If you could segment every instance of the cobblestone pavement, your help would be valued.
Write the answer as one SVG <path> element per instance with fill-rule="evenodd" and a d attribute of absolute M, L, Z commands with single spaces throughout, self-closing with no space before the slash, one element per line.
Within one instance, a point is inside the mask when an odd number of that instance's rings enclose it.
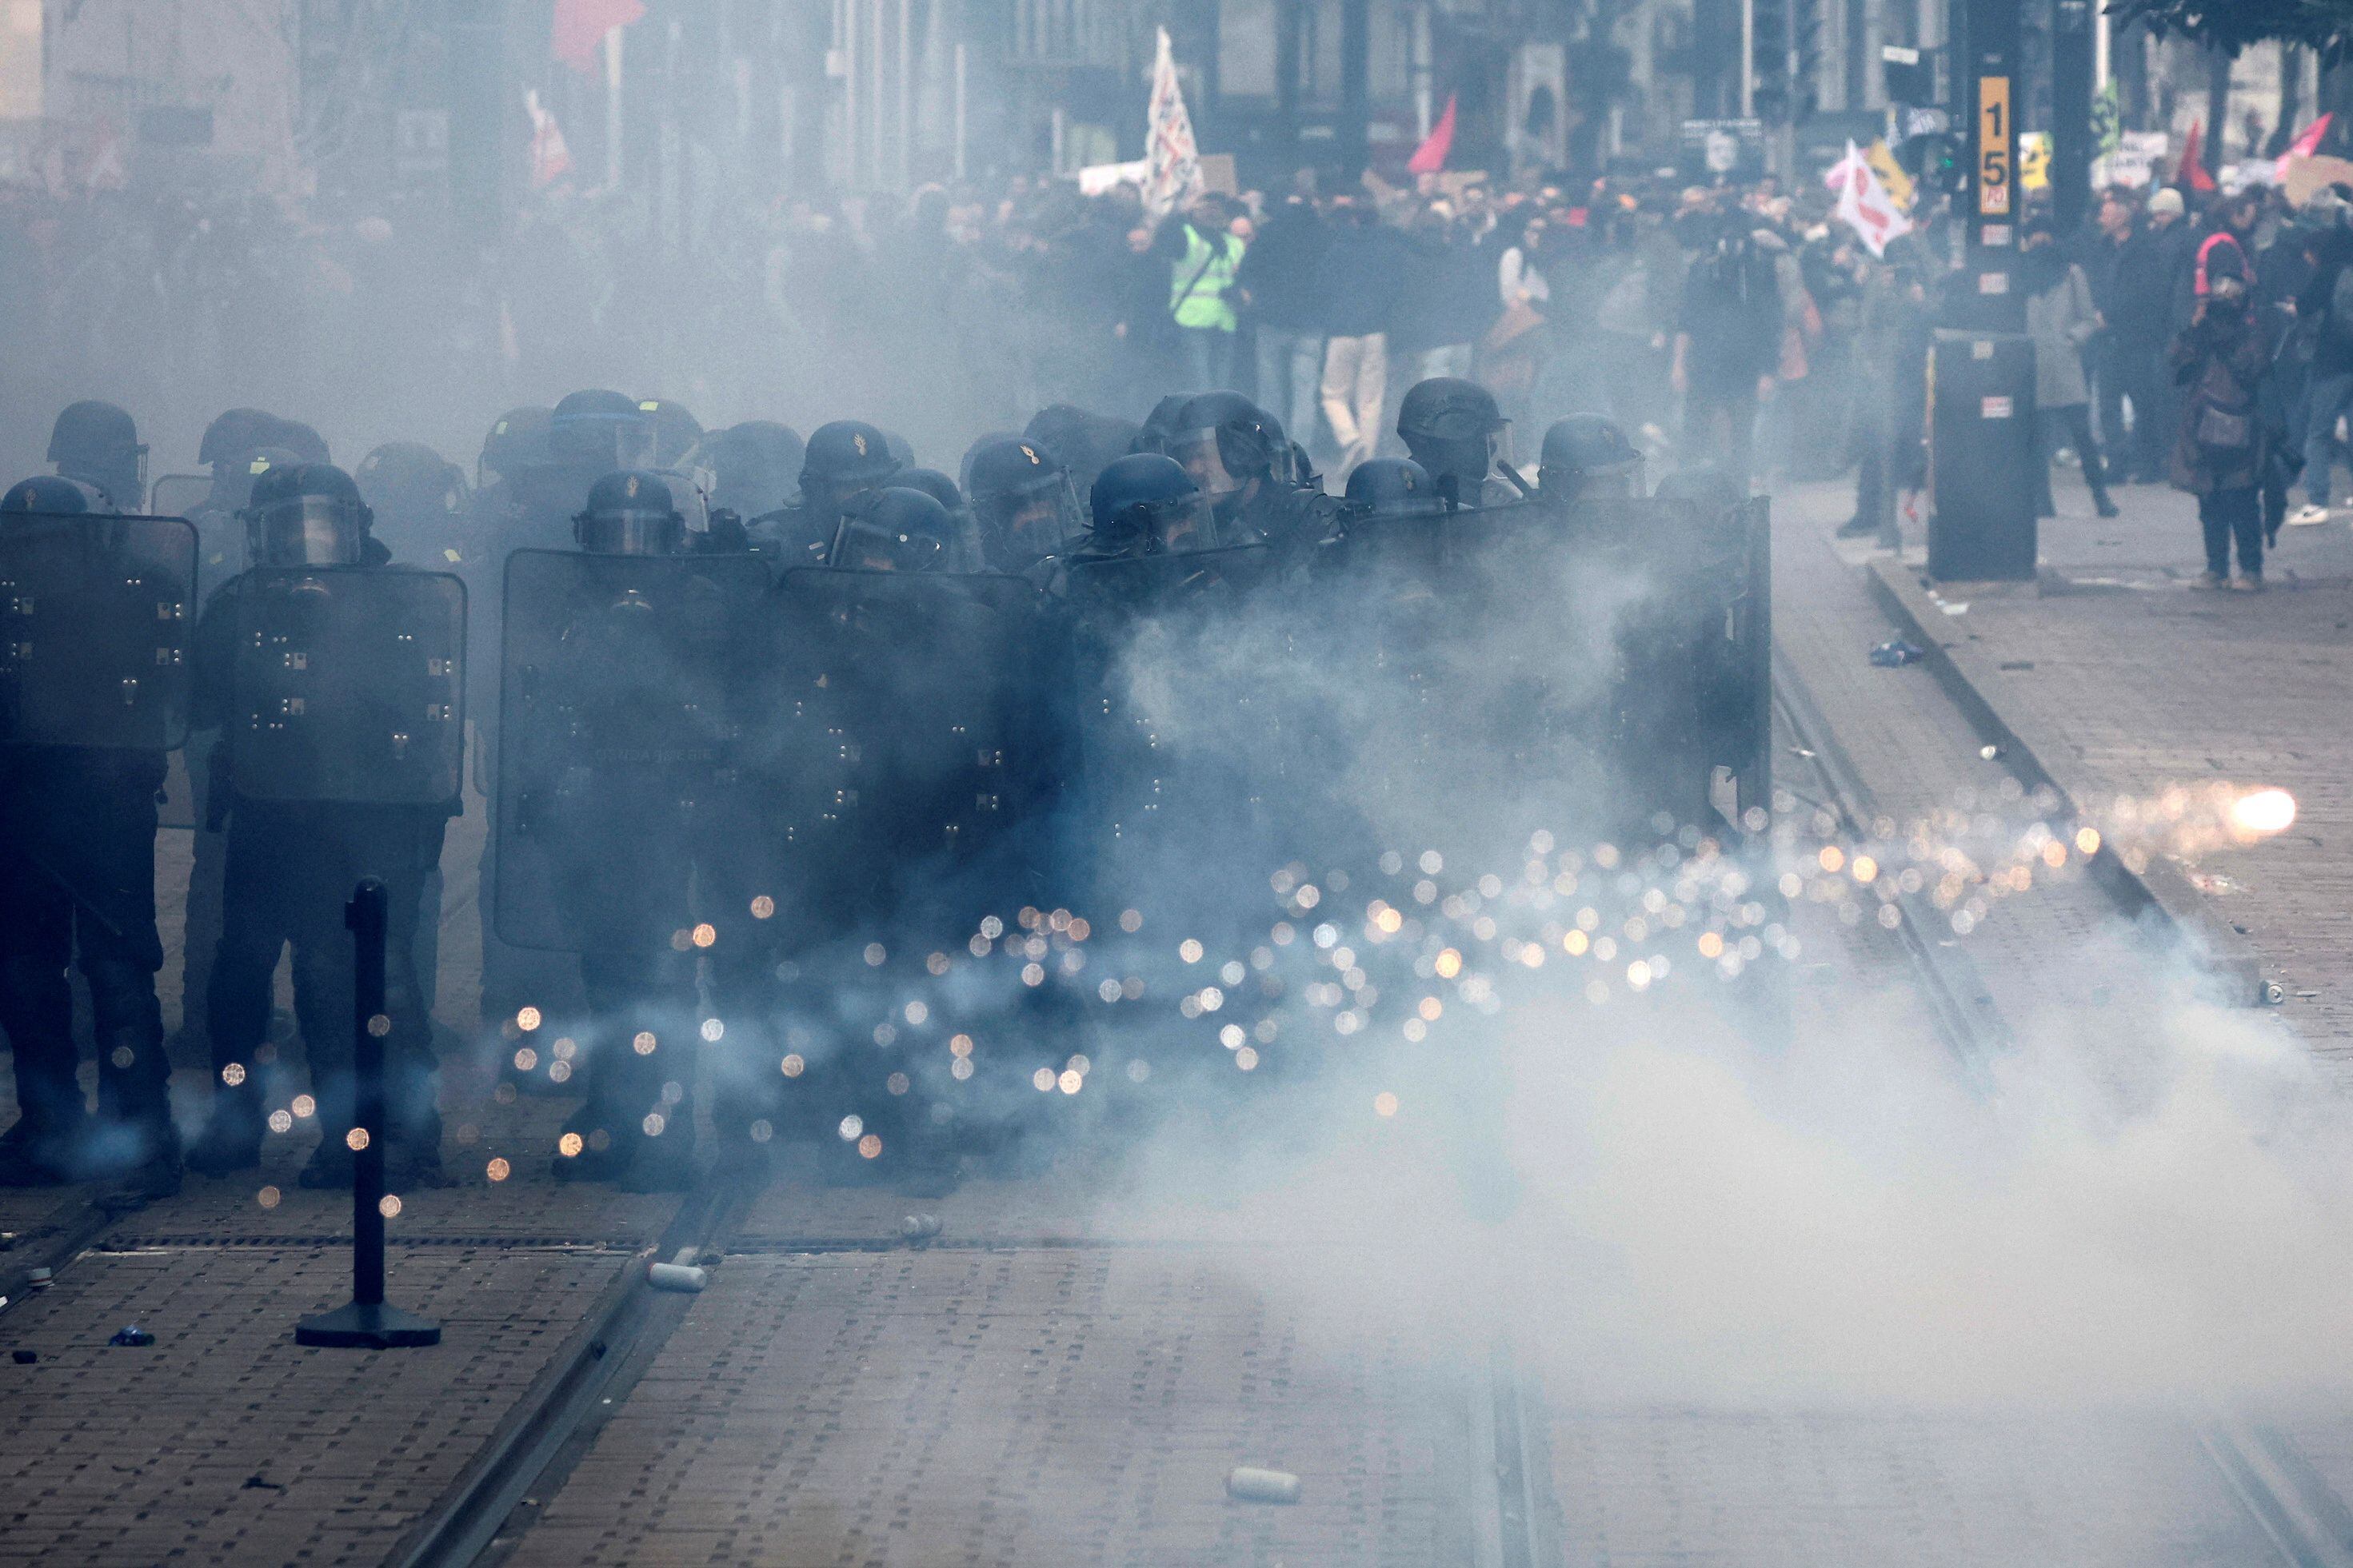
<path fill-rule="evenodd" d="M 2269 563 L 2270 591 L 2261 595 L 2193 589 L 2203 561 L 2190 498 L 2153 486 L 2119 490 L 2121 518 L 2096 520 L 2071 489 L 2062 489 L 2063 516 L 2042 528 L 2043 580 L 2038 586 L 1936 589 L 1947 613 L 1935 632 L 1971 686 L 2025 738 L 2064 789 L 2080 799 L 2147 793 L 2163 783 L 2216 781 L 2285 787 L 2298 799 L 2298 821 L 2279 841 L 2208 855 L 2189 869 L 2221 921 L 2240 928 L 2285 984 L 2284 1016 L 2322 1055 L 2353 1056 L 2353 989 L 2344 983 L 2348 910 L 2353 909 L 2353 531 L 2344 521 L 2285 530 Z M 1835 486 L 1798 487 L 1779 499 L 1777 520 L 1819 535 L 1845 513 L 1852 493 Z M 1838 546 L 1858 565 L 1870 552 L 1861 545 Z M 1915 538 L 1905 560 L 1917 565 L 1922 542 Z"/>

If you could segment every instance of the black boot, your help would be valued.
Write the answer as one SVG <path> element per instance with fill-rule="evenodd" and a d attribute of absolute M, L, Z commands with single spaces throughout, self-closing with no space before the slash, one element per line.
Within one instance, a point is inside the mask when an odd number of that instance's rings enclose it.
<path fill-rule="evenodd" d="M 185 1154 L 187 1166 L 203 1176 L 216 1177 L 259 1167 L 265 1124 L 259 1087 L 249 1083 L 233 1089 L 216 1088 L 204 1128 Z"/>
<path fill-rule="evenodd" d="M 64 1185 L 77 1179 L 76 1169 L 89 1134 L 87 1116 L 77 1116 L 75 1125 L 57 1126 L 23 1116 L 0 1138 L 0 1187 L 29 1187 Z"/>
<path fill-rule="evenodd" d="M 128 1163 L 98 1201 L 103 1207 L 133 1210 L 152 1202 L 177 1195 L 183 1184 L 182 1141 L 166 1108 L 158 1108 L 124 1125 L 134 1140 Z"/>

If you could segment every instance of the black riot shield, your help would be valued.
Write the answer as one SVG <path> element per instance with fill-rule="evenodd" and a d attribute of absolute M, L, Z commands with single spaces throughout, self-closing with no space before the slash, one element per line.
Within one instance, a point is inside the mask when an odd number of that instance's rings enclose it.
<path fill-rule="evenodd" d="M 1094 908 L 1147 907 L 1156 916 L 1195 921 L 1219 917 L 1296 850 L 1303 823 L 1324 826 L 1313 805 L 1325 773 L 1319 746 L 1303 718 L 1314 705 L 1321 675 L 1306 659 L 1285 586 L 1273 580 L 1267 546 L 1250 546 L 1072 563 L 1066 576 L 1074 674 L 1081 686 L 1070 734 L 1082 807 L 1070 816 L 1082 834 L 1067 854 Z M 1240 868 L 1243 878 L 1231 887 L 1212 880 Z"/>
<path fill-rule="evenodd" d="M 462 760 L 466 595 L 462 582 L 447 574 L 371 567 L 256 568 L 233 584 L 234 643 L 223 739 L 239 794 L 256 799 L 431 805 L 458 796 Z"/>
<path fill-rule="evenodd" d="M 778 940 L 801 944 L 946 893 L 976 916 L 1012 889 L 1029 861 L 1017 840 L 1046 774 L 1039 759 L 1051 742 L 1038 701 L 1039 598 L 1019 578 L 803 567 L 783 572 L 763 607 L 745 724 L 744 780 L 759 804 L 753 833 L 762 849 L 742 863 L 774 889 L 784 921 Z"/>
<path fill-rule="evenodd" d="M 697 840 L 729 805 L 735 743 L 729 693 L 767 576 L 765 563 L 754 556 L 610 556 L 525 548 L 509 555 L 505 571 L 495 815 L 495 929 L 514 946 L 554 951 L 642 953 L 665 950 L 690 927 Z"/>
<path fill-rule="evenodd" d="M 150 488 L 148 505 L 153 514 L 187 519 L 196 531 L 199 575 L 207 582 L 222 582 L 237 574 L 247 564 L 241 523 L 214 501 L 215 482 L 210 475 L 171 474 L 157 479 Z"/>
<path fill-rule="evenodd" d="M 165 751 L 182 744 L 187 728 L 190 691 L 187 649 L 195 591 L 195 532 L 185 520 L 165 517 L 14 514 L 0 521 L 0 744 L 39 744 Z"/>

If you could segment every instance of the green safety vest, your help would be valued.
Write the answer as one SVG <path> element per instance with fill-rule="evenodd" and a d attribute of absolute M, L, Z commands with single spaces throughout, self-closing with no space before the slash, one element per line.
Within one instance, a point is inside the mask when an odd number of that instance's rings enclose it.
<path fill-rule="evenodd" d="M 1246 247 L 1239 237 L 1224 234 L 1216 237 L 1215 246 L 1189 223 L 1185 226 L 1186 255 L 1172 267 L 1170 311 L 1178 327 L 1236 331 L 1239 319 L 1228 296 Z"/>

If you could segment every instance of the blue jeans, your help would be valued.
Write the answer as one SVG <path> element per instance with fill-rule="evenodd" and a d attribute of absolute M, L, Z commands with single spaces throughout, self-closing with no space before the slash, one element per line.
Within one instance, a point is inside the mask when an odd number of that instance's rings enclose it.
<path fill-rule="evenodd" d="M 2304 448 L 2306 466 L 2301 479 L 2309 502 L 2316 506 L 2327 506 L 2332 467 L 2343 448 L 2334 434 L 2338 417 L 2353 412 L 2353 372 L 2312 377 L 2307 384 Z"/>
<path fill-rule="evenodd" d="M 1181 328 L 1179 334 L 1183 343 L 1184 363 L 1190 377 L 1187 391 L 1221 390 L 1229 385 L 1235 333 L 1228 330 Z"/>
<path fill-rule="evenodd" d="M 1282 421 L 1290 438 L 1303 446 L 1314 446 L 1324 342 L 1321 333 L 1261 324 L 1256 332 L 1257 402 Z"/>

